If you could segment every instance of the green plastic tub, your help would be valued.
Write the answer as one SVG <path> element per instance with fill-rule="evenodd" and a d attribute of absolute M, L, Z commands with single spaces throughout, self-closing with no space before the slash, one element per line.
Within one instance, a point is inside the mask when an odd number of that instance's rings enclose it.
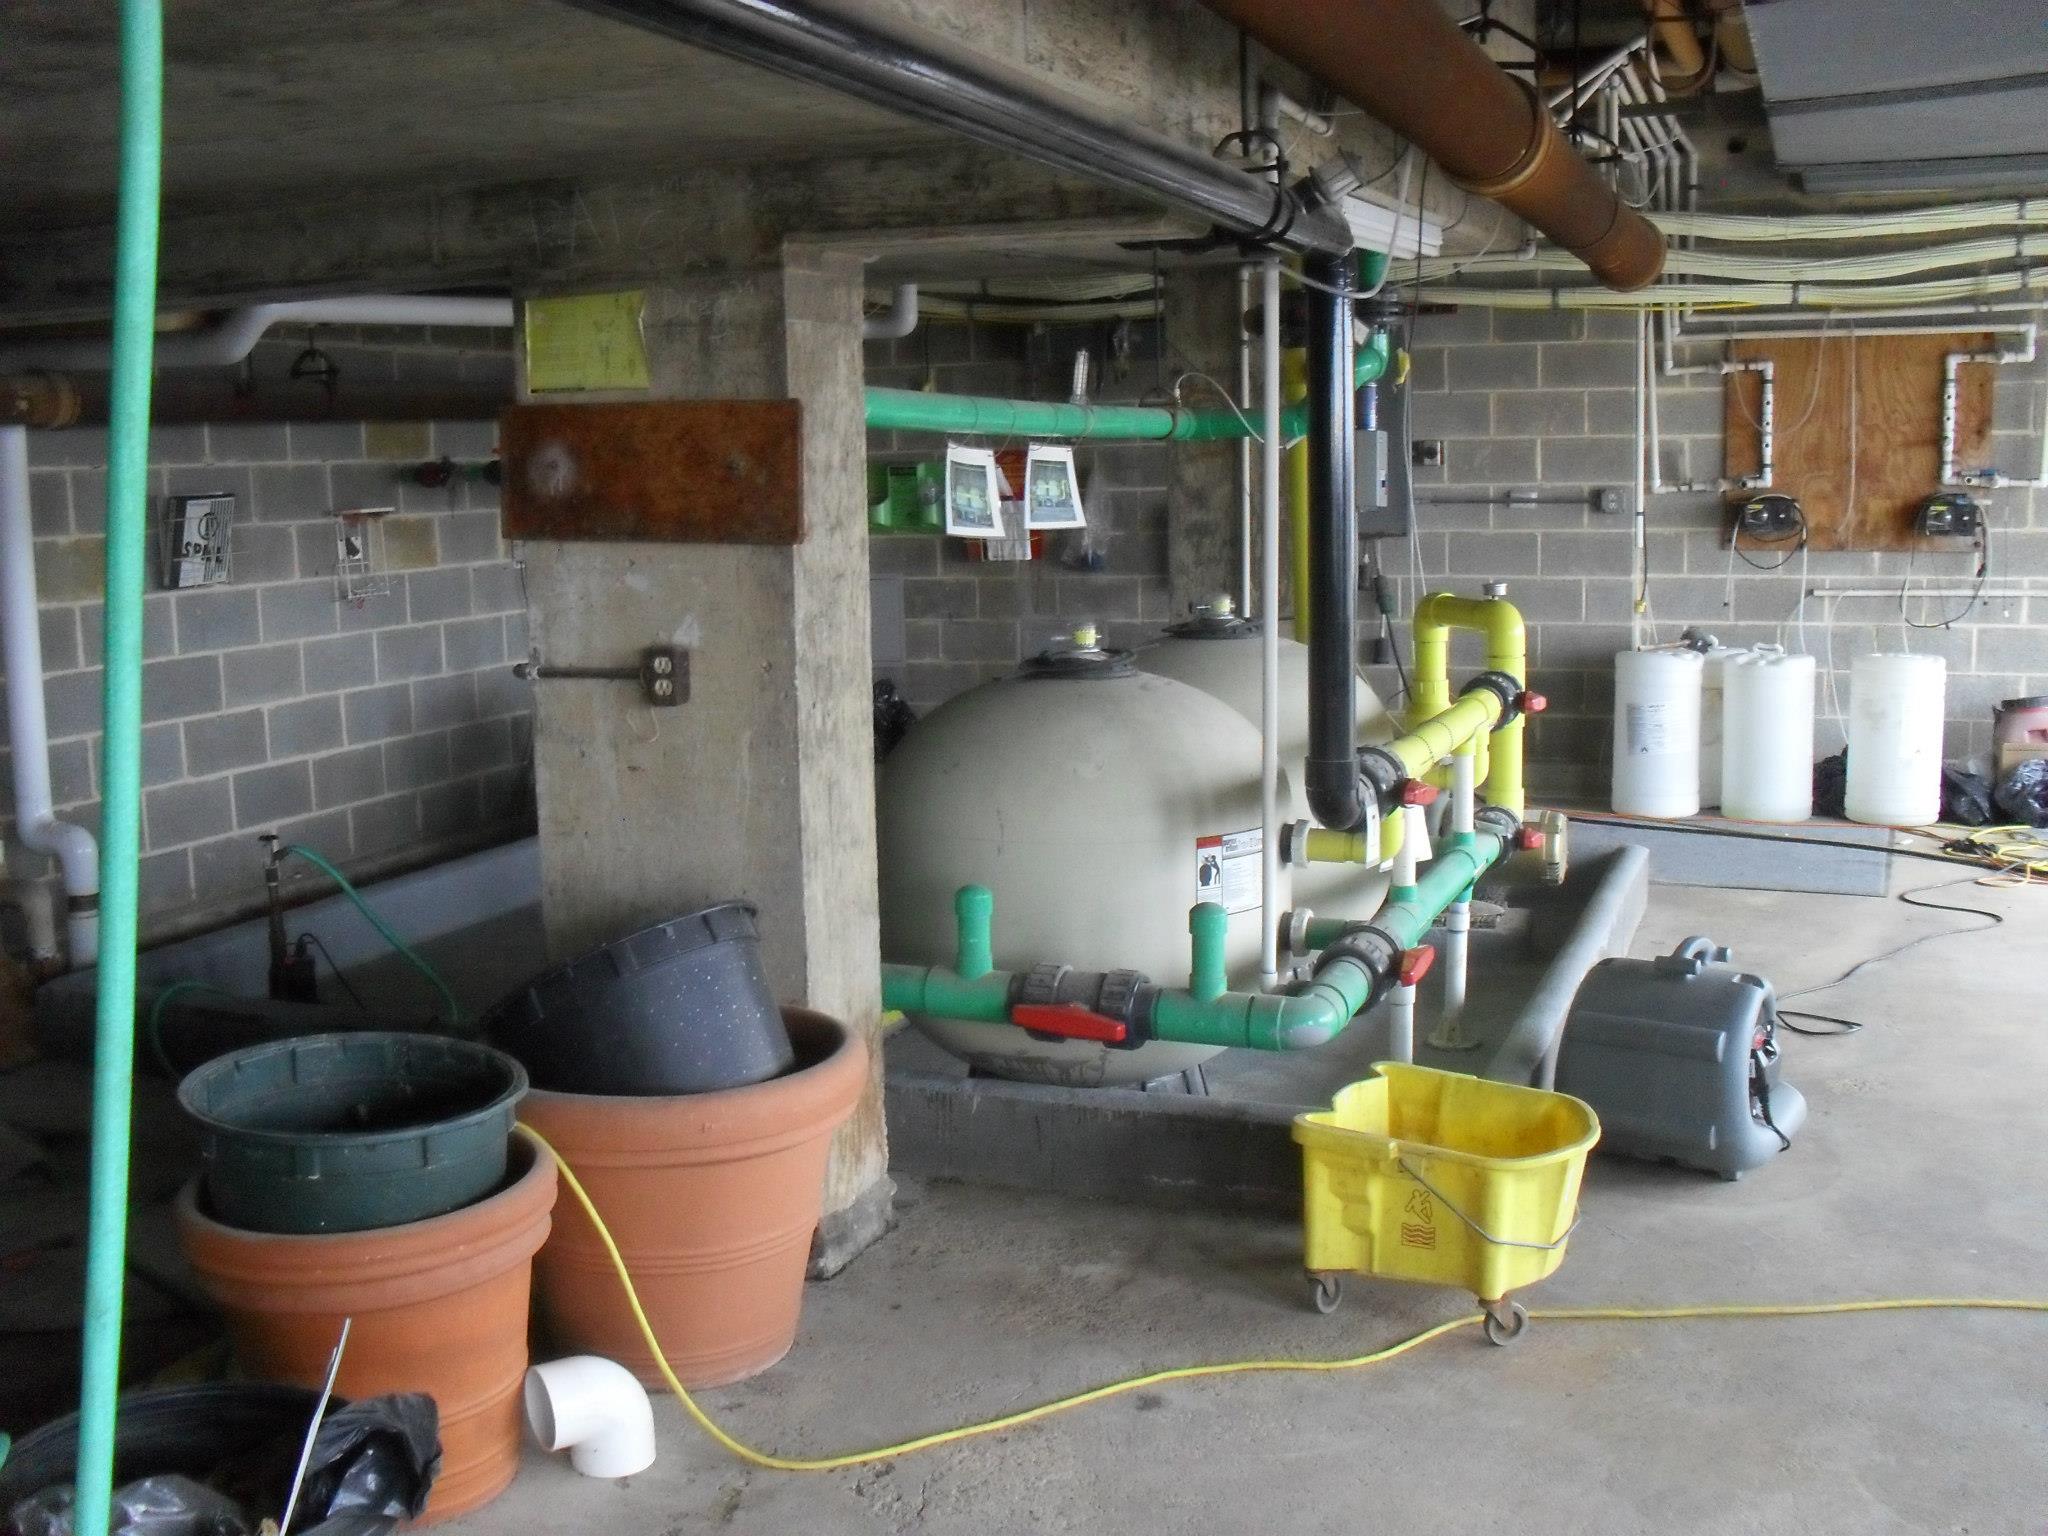
<path fill-rule="evenodd" d="M 481 1044 L 415 1033 L 365 1032 L 305 1036 L 230 1052 L 195 1069 L 179 1085 L 179 1103 L 203 1127 L 202 1191 L 205 1208 L 218 1220 L 245 1230 L 272 1233 L 354 1232 L 407 1223 L 447 1213 L 487 1195 L 504 1182 L 515 1111 L 529 1084 L 524 1069 L 506 1054 Z"/>

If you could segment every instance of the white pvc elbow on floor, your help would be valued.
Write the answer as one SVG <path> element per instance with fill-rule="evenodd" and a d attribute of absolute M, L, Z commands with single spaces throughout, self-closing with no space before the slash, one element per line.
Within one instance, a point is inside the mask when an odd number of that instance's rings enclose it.
<path fill-rule="evenodd" d="M 536 1365 L 527 1370 L 524 1386 L 524 1407 L 529 1428 L 537 1442 L 549 1452 L 568 1451 L 573 1469 L 588 1477 L 614 1478 L 634 1475 L 652 1465 L 656 1454 L 652 1408 L 643 1385 L 623 1366 L 600 1357 L 583 1354 Z"/>

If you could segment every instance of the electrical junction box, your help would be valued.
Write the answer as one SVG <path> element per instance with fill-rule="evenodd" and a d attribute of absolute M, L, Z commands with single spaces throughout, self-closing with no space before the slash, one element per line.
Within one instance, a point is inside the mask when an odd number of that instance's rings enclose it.
<path fill-rule="evenodd" d="M 1594 965 L 1582 982 L 1566 1019 L 1555 1072 L 1554 1088 L 1589 1103 L 1602 1121 L 1602 1151 L 1696 1168 L 1733 1180 L 1787 1149 L 1806 1118 L 1807 1105 L 1798 1090 L 1780 1079 L 1775 994 L 1769 981 L 1728 964 L 1730 951 L 1696 935 L 1655 960 L 1609 959 Z"/>
<path fill-rule="evenodd" d="M 1354 460 L 1355 486 L 1355 513 L 1358 535 L 1362 538 L 1402 537 L 1408 533 L 1405 511 L 1390 506 L 1389 433 L 1380 429 L 1367 429 L 1356 432 Z"/>

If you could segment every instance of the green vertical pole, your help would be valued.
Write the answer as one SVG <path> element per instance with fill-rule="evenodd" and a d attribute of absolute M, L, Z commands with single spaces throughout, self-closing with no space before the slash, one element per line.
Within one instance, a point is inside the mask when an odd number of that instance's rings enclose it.
<path fill-rule="evenodd" d="M 162 0 L 122 0 L 120 31 L 120 157 L 112 369 L 110 383 L 104 623 L 104 768 L 100 852 L 100 947 L 97 984 L 87 1268 L 74 1530 L 78 1536 L 106 1536 L 109 1527 L 120 1360 L 129 1171 L 140 835 L 140 743 L 147 460 L 156 302 L 163 79 Z"/>
<path fill-rule="evenodd" d="M 967 981 L 978 980 L 992 970 L 992 932 L 993 894 L 988 888 L 977 885 L 964 885 L 955 894 L 956 938 L 956 957 L 954 969 L 958 976 Z"/>

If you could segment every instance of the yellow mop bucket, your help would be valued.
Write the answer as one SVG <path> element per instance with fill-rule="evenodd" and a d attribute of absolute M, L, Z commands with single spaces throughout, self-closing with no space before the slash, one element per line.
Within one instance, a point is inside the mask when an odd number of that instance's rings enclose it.
<path fill-rule="evenodd" d="M 1587 1104 L 1566 1095 L 1408 1064 L 1377 1063 L 1377 1076 L 1342 1088 L 1329 1110 L 1296 1116 L 1292 1136 L 1304 1149 L 1306 1262 L 1320 1311 L 1332 1311 L 1341 1298 L 1341 1275 L 1353 1273 L 1468 1289 L 1488 1306 L 1487 1336 L 1502 1343 L 1520 1330 L 1522 1309 L 1503 1302 L 1508 1293 L 1542 1279 L 1559 1268 L 1575 1218 L 1584 1164 L 1600 1133 L 1597 1118 Z"/>

